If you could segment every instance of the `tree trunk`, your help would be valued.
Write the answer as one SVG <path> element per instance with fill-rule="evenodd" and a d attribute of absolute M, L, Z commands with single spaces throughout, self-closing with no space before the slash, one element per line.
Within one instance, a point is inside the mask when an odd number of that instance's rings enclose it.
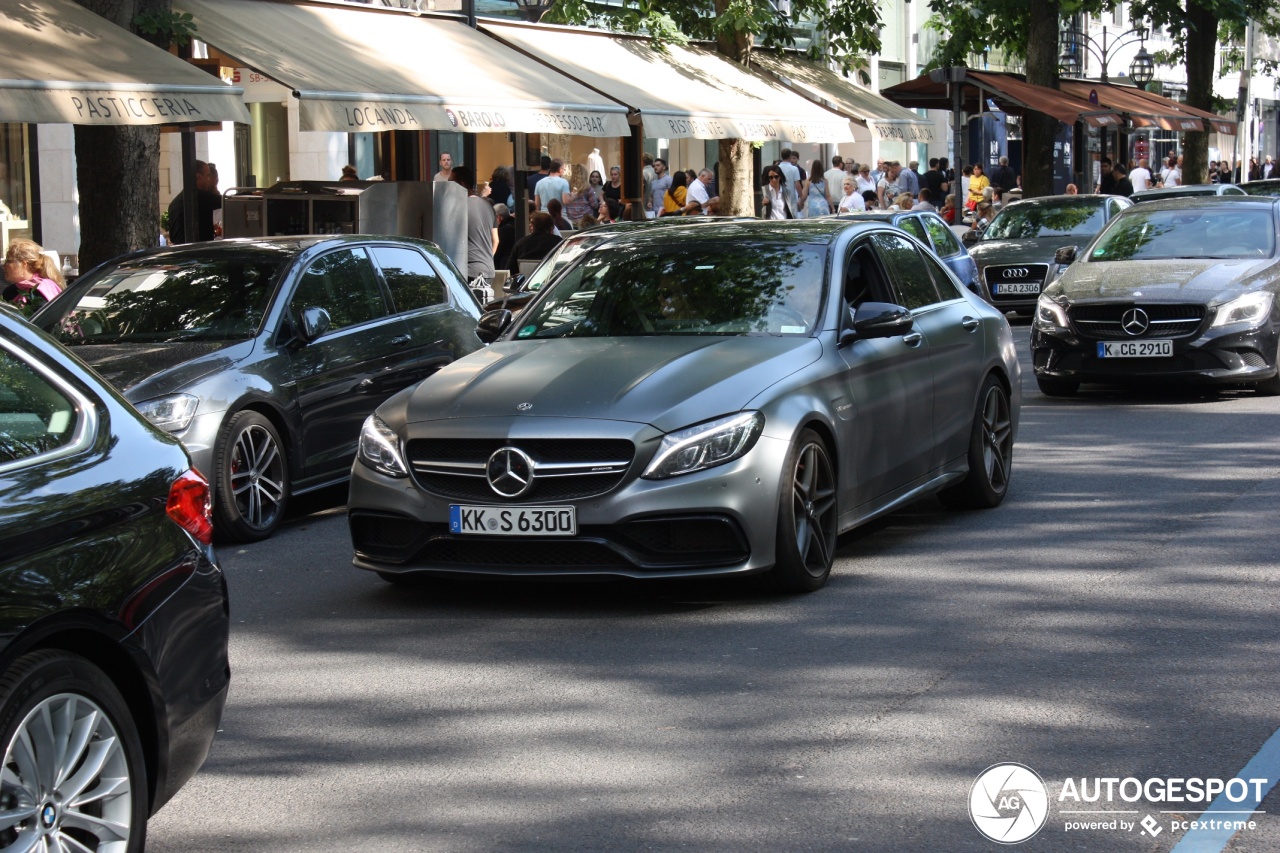
<path fill-rule="evenodd" d="M 720 211 L 722 215 L 741 216 L 755 216 L 754 196 L 755 186 L 753 171 L 753 148 L 749 141 L 729 138 L 719 140 L 719 170 L 717 187 L 720 199 Z M 717 49 L 720 54 L 731 61 L 742 64 L 747 61 L 751 44 L 751 36 L 745 33 L 719 32 L 717 36 Z M 731 0 L 714 0 L 717 17 L 723 16 L 728 10 Z"/>
<path fill-rule="evenodd" d="M 86 270 L 98 263 L 129 251 L 157 245 L 159 230 L 159 128 L 152 126 L 78 126 L 74 129 L 80 220 L 79 268 Z M 79 4 L 120 26 L 132 30 L 132 20 L 139 11 L 171 8 L 171 0 L 77 0 Z"/>
<path fill-rule="evenodd" d="M 1023 117 L 1023 150 L 1022 179 L 1023 195 L 1027 198 L 1053 194 L 1053 146 L 1059 122 L 1051 116 L 1038 112 L 1026 112 Z M 1031 2 L 1029 10 L 1029 27 L 1026 58 L 1027 82 L 1057 89 L 1058 35 L 1059 2 Z"/>
<path fill-rule="evenodd" d="M 1212 111 L 1213 72 L 1217 49 L 1218 18 L 1214 12 L 1192 0 L 1187 1 L 1187 24 L 1186 63 L 1188 87 L 1187 102 L 1190 106 Z M 1208 181 L 1208 132 L 1187 132 L 1184 136 L 1182 179 L 1184 184 L 1202 184 Z M 1247 163 L 1242 168 L 1247 171 Z"/>

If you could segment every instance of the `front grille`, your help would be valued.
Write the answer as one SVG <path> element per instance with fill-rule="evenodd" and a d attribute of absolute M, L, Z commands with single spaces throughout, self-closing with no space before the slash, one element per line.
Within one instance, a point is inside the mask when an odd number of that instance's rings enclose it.
<path fill-rule="evenodd" d="M 436 569 L 473 567 L 498 568 L 511 571 L 546 569 L 589 570 L 593 569 L 684 570 L 736 565 L 750 558 L 750 547 L 740 526 L 731 518 L 717 515 L 639 518 L 611 526 L 582 526 L 576 537 L 506 537 L 453 535 L 446 523 L 425 523 L 403 516 L 357 510 L 349 516 L 355 552 L 376 562 Z"/>
<path fill-rule="evenodd" d="M 994 300 L 1024 300 L 1037 298 L 1038 290 L 1042 288 L 1048 273 L 1048 264 L 1009 264 L 984 267 L 984 277 Z M 1010 284 L 1026 284 L 1033 283 L 1038 284 L 1037 293 L 1001 293 L 999 285 Z"/>
<path fill-rule="evenodd" d="M 521 440 L 457 438 L 453 439 L 415 439 L 408 442 L 407 453 L 414 478 L 423 489 L 446 498 L 492 502 L 535 503 L 541 501 L 564 501 L 600 495 L 616 487 L 622 480 L 634 457 L 634 445 L 626 439 L 535 439 Z M 532 489 L 515 499 L 504 498 L 491 489 L 486 478 L 486 466 L 491 455 L 503 446 L 516 447 L 529 455 L 535 464 Z"/>
<path fill-rule="evenodd" d="M 1188 337 L 1196 333 L 1204 321 L 1206 310 L 1201 304 L 1155 304 L 1151 305 L 1111 304 L 1107 305 L 1077 305 L 1069 308 L 1069 317 L 1077 333 L 1083 338 L 1099 340 L 1123 340 L 1147 338 L 1171 339 Z M 1147 313 L 1150 324 L 1145 334 L 1137 336 L 1129 335 L 1122 326 L 1123 314 L 1137 306 Z"/>

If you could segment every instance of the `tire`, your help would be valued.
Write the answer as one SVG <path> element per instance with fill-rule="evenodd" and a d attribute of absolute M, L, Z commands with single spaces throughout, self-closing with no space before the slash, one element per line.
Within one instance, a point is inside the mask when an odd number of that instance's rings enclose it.
<path fill-rule="evenodd" d="M 242 410 L 227 421 L 215 447 L 216 478 L 214 504 L 215 533 L 226 542 L 253 542 L 269 538 L 280 524 L 289 500 L 289 470 L 284 447 L 275 428 L 267 418 L 252 410 Z"/>
<path fill-rule="evenodd" d="M 994 508 L 1002 502 L 1007 492 L 1012 461 L 1013 440 L 1009 398 L 1003 386 L 995 376 L 989 375 L 983 385 L 974 417 L 968 453 L 969 473 L 959 483 L 940 492 L 939 497 L 946 506 L 955 509 L 971 509 Z"/>
<path fill-rule="evenodd" d="M 1080 382 L 1065 380 L 1036 373 L 1035 379 L 1040 391 L 1047 396 L 1056 397 L 1069 397 L 1077 394 Z"/>
<path fill-rule="evenodd" d="M 46 849 L 95 850 L 104 853 L 136 853 L 144 848 L 149 803 L 146 767 L 137 728 L 121 695 L 103 672 L 82 657 L 59 651 L 40 651 L 18 658 L 0 681 L 0 741 L 4 746 L 4 785 L 0 798 L 0 848 L 8 849 L 23 837 L 36 836 L 31 849 Z"/>
<path fill-rule="evenodd" d="M 788 453 L 784 466 L 777 524 L 775 566 L 764 576 L 768 587 L 781 592 L 811 592 L 821 588 L 828 580 L 834 559 L 838 520 L 835 474 L 826 446 L 816 432 L 806 429 L 799 434 Z"/>

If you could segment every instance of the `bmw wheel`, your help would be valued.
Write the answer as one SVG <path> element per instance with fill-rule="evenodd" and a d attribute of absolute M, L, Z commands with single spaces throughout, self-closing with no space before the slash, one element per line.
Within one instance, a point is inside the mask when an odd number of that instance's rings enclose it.
<path fill-rule="evenodd" d="M 963 509 L 993 508 L 1002 502 L 1007 492 L 1011 470 L 1013 443 L 1011 409 L 1008 395 L 1004 387 L 995 376 L 988 376 L 979 395 L 979 404 L 975 412 L 968 455 L 969 473 L 957 484 L 939 493 L 939 498 L 949 507 Z"/>
<path fill-rule="evenodd" d="M 215 530 L 222 539 L 233 542 L 252 542 L 268 538 L 280 524 L 289 498 L 289 473 L 284 449 L 276 429 L 268 419 L 254 411 L 244 409 L 230 418 L 219 437 L 215 451 L 217 470 L 215 492 Z"/>
<path fill-rule="evenodd" d="M 0 681 L 0 732 L 5 748 L 0 795 L 0 850 L 96 851 L 100 853 L 132 853 L 143 850 L 148 809 L 146 771 L 139 736 L 123 698 L 107 676 L 83 657 L 59 651 L 41 651 L 19 658 Z"/>
<path fill-rule="evenodd" d="M 809 592 L 819 589 L 827 582 L 833 563 L 837 534 L 838 514 L 835 473 L 825 444 L 815 432 L 806 429 L 800 433 L 786 458 L 777 526 L 776 564 L 766 577 L 770 586 L 779 591 L 792 592 Z"/>

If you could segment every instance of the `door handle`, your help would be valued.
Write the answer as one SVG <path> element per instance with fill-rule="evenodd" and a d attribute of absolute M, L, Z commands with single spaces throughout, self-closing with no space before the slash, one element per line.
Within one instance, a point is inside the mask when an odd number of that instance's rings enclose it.
<path fill-rule="evenodd" d="M 966 316 L 962 319 L 961 324 L 964 329 L 971 332 L 977 329 L 981 322 L 975 318 Z"/>
<path fill-rule="evenodd" d="M 923 339 L 923 335 L 918 332 L 912 332 L 904 335 L 903 339 L 904 343 L 913 347 L 917 346 Z"/>
<path fill-rule="evenodd" d="M 412 341 L 412 335 L 402 335 L 390 339 L 391 345 L 398 347 L 404 346 L 408 344 Z"/>

